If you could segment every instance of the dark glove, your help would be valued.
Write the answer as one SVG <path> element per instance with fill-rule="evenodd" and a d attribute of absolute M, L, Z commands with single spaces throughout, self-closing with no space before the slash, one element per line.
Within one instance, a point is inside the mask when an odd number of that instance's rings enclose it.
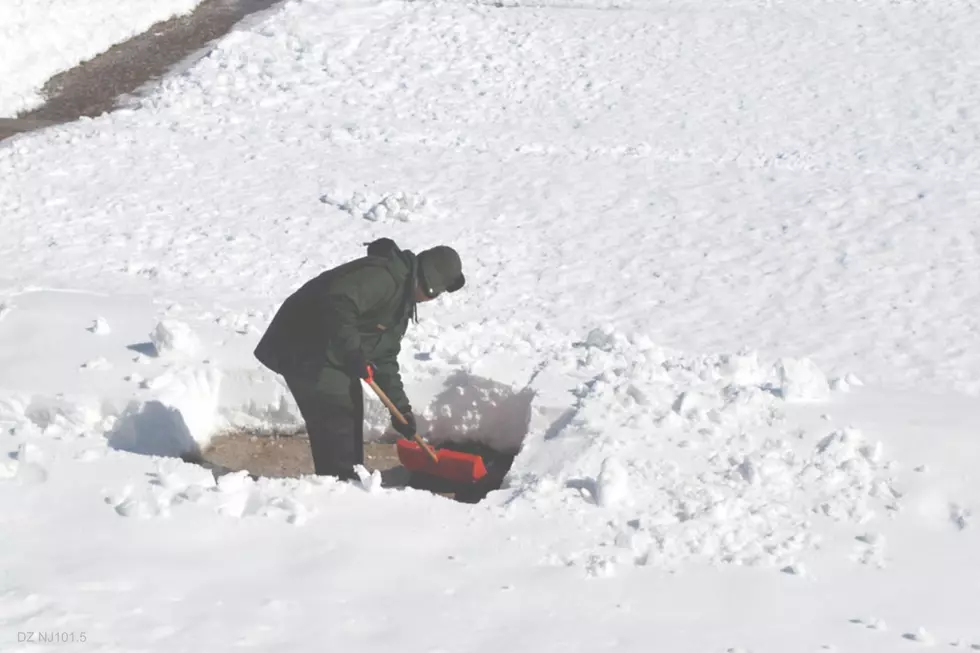
<path fill-rule="evenodd" d="M 363 353 L 356 351 L 348 354 L 344 371 L 353 378 L 368 379 L 372 379 L 376 370 L 373 364 L 364 357 Z"/>
<path fill-rule="evenodd" d="M 417 432 L 417 427 L 414 415 L 410 412 L 404 412 L 402 413 L 408 422 L 408 424 L 403 423 L 395 417 L 392 417 L 392 426 L 401 436 L 407 439 L 412 439 Z"/>

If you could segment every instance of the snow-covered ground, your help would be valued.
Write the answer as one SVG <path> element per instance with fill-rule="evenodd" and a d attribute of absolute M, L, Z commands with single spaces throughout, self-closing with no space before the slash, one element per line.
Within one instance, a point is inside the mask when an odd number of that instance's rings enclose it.
<path fill-rule="evenodd" d="M 0 649 L 35 650 L 18 633 L 56 633 L 65 650 L 147 651 L 356 649 L 372 651 L 902 651 L 930 645 L 980 648 L 978 534 L 980 443 L 980 190 L 980 42 L 980 15 L 972 2 L 722 2 L 546 3 L 542 5 L 311 1 L 290 3 L 246 31 L 238 31 L 135 108 L 13 139 L 0 148 L 0 447 Z M 312 477 L 284 481 L 209 474 L 176 458 L 228 425 L 296 423 L 296 410 L 276 379 L 249 355 L 279 301 L 311 275 L 363 252 L 363 243 L 381 235 L 417 250 L 443 242 L 461 250 L 468 282 L 464 291 L 423 306 L 402 350 L 407 387 L 434 439 L 469 437 L 520 450 L 504 488 L 474 507 L 420 492 L 340 484 Z M 386 424 L 383 406 L 370 402 L 370 438 Z"/>
<path fill-rule="evenodd" d="M 58 73 L 66 70 L 149 28 L 153 24 L 191 11 L 202 0 L 88 0 L 81 2 L 70 0 L 5 0 L 0 5 L 0 96 L 0 117 L 11 117 L 22 111 L 33 108 L 43 101 L 40 92 L 45 82 Z"/>

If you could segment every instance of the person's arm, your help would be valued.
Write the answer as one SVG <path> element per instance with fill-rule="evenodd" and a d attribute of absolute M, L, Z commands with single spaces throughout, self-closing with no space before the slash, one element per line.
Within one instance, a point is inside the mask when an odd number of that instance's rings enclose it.
<path fill-rule="evenodd" d="M 398 355 L 400 351 L 400 342 L 394 352 L 373 362 L 375 367 L 375 379 L 379 386 L 391 400 L 401 413 L 407 418 L 412 418 L 412 407 L 405 392 L 398 362 Z M 393 424 L 398 421 L 394 419 Z"/>

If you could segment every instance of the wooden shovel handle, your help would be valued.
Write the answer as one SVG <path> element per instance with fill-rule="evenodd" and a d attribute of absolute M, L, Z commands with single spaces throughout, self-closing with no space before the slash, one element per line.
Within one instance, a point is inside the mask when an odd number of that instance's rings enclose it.
<path fill-rule="evenodd" d="M 372 378 L 363 379 L 377 395 L 386 406 L 392 414 L 395 417 L 402 423 L 407 425 L 408 421 Z M 438 457 L 435 451 L 420 437 L 417 432 L 413 436 L 414 440 L 422 447 L 433 462 L 438 462 Z"/>

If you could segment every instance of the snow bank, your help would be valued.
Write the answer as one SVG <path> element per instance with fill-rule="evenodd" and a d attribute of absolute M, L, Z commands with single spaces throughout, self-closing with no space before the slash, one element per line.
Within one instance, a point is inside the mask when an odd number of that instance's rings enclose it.
<path fill-rule="evenodd" d="M 431 400 L 420 412 L 420 427 L 431 441 L 480 442 L 502 452 L 517 453 L 528 431 L 533 393 L 516 389 L 508 385 L 460 371 L 444 379 L 442 391 Z"/>
<path fill-rule="evenodd" d="M 157 22 L 190 12 L 202 0 L 93 0 L 82 3 L 65 0 L 5 0 L 0 13 L 0 80 L 0 117 L 9 117 L 43 103 L 40 91 L 46 81 L 56 74 L 70 68 L 147 29 Z"/>

